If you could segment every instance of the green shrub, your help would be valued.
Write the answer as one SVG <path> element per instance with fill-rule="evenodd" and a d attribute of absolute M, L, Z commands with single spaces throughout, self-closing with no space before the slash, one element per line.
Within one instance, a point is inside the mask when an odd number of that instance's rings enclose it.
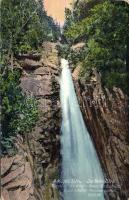
<path fill-rule="evenodd" d="M 108 74 L 106 76 L 105 74 L 105 79 L 103 79 L 103 81 L 106 87 L 109 87 L 107 88 L 112 89 L 113 87 L 113 86 L 121 88 L 126 94 L 129 94 L 129 87 L 128 83 L 127 79 L 128 81 L 128 77 L 127 73 L 120 73 L 116 72 L 112 72 Z"/>
<path fill-rule="evenodd" d="M 21 134 L 22 135 L 26 134 L 30 131 L 31 131 L 35 124 L 38 119 L 38 109 L 36 100 L 32 97 L 28 97 L 24 94 L 23 94 L 21 89 L 19 85 L 20 83 L 20 76 L 21 76 L 19 71 L 15 69 L 14 71 L 10 70 L 9 67 L 2 67 L 2 72 L 0 76 L 1 86 L 0 85 L 1 101 L 1 120 L 2 140 L 2 152 L 5 153 L 13 150 L 14 146 L 13 141 L 17 134 Z"/>
<path fill-rule="evenodd" d="M 86 0 L 82 1 L 76 2 L 73 12 L 67 11 L 66 14 L 67 19 L 64 34 L 66 38 L 69 43 L 85 42 L 85 47 L 86 51 L 81 53 L 79 56 L 82 64 L 80 77 L 88 79 L 91 71 L 95 68 L 101 73 L 103 82 L 107 87 L 111 87 L 116 86 L 122 88 L 128 94 L 129 77 L 128 79 L 129 69 L 129 13 L 129 6 L 124 2 L 112 2 L 107 0 L 103 1 L 99 0 L 91 0 L 85 1 Z M 73 61 L 77 60 L 78 55 L 74 54 L 72 57 Z"/>

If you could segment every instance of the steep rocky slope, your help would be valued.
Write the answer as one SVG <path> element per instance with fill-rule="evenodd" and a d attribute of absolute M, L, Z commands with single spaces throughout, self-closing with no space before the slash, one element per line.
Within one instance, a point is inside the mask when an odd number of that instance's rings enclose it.
<path fill-rule="evenodd" d="M 59 173 L 60 153 L 60 132 L 61 118 L 59 96 L 59 85 L 58 78 L 60 71 L 59 64 L 59 60 L 57 48 L 57 44 L 47 42 L 42 45 L 42 51 L 41 55 L 39 54 L 19 56 L 18 60 L 19 66 L 23 73 L 21 84 L 23 91 L 30 95 L 35 96 L 38 102 L 40 117 L 39 115 L 39 120 L 32 132 L 26 135 L 25 140 L 20 136 L 18 136 L 15 143 L 17 148 L 17 154 L 13 156 L 1 158 L 1 172 L 2 200 L 59 200 L 59 194 L 54 186 L 54 180 L 58 179 Z M 127 200 L 129 196 L 129 125 L 129 104 L 127 96 L 119 89 L 115 88 L 111 91 L 102 87 L 99 74 L 94 71 L 93 75 L 90 82 L 81 81 L 78 77 L 80 68 L 79 65 L 73 73 L 77 95 L 86 125 L 92 138 L 99 156 L 106 180 L 105 189 L 105 195 L 107 200 Z M 113 192 L 109 189 L 114 187 Z"/>
<path fill-rule="evenodd" d="M 59 92 L 59 86 L 57 77 L 59 72 L 59 67 L 58 52 L 56 48 L 56 44 L 48 42 L 43 44 L 42 49 L 42 55 L 25 55 L 19 56 L 19 66 L 22 70 L 23 74 L 21 81 L 21 86 L 24 92 L 25 92 L 29 95 L 35 96 L 38 102 L 40 117 L 39 115 L 39 120 L 34 129 L 31 133 L 27 134 L 24 141 L 20 136 L 17 138 L 16 145 L 18 150 L 18 154 L 14 157 L 10 157 L 2 158 L 2 198 L 5 200 L 45 200 L 58 199 L 58 195 L 53 186 L 52 188 L 54 179 L 58 177 L 59 149 L 60 117 Z"/>
<path fill-rule="evenodd" d="M 99 75 L 95 70 L 89 84 L 84 81 L 78 81 L 76 75 L 75 87 L 76 85 L 76 90 L 83 115 L 89 131 L 94 143 L 100 159 L 103 170 L 105 174 L 106 182 L 105 187 L 105 196 L 107 200 L 127 200 L 129 196 L 129 135 L 129 104 L 127 96 L 123 94 L 121 90 L 117 88 L 113 88 L 113 90 L 111 93 L 108 89 L 101 87 L 101 80 Z M 74 76 L 76 74 L 74 71 Z"/>
<path fill-rule="evenodd" d="M 16 155 L 16 156 L 10 157 L 11 158 L 7 157 L 1 159 L 1 186 L 2 186 L 1 190 L 2 194 L 1 199 L 4 200 L 14 200 L 27 199 L 34 200 L 34 193 L 33 176 L 30 164 L 27 160 L 25 155 Z"/>

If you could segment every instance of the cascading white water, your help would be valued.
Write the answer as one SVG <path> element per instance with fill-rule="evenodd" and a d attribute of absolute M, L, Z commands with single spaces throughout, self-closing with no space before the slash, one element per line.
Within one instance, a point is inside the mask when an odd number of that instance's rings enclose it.
<path fill-rule="evenodd" d="M 60 93 L 62 112 L 62 130 L 61 143 L 62 165 L 62 170 L 63 190 L 64 188 L 63 195 L 63 199 L 66 200 L 104 200 L 103 187 L 104 183 L 104 179 L 101 167 L 92 141 L 86 128 L 84 122 L 79 106 L 77 99 L 71 74 L 69 67 L 68 61 L 64 59 L 61 59 L 62 72 L 61 77 L 60 83 L 61 87 L 61 95 Z"/>

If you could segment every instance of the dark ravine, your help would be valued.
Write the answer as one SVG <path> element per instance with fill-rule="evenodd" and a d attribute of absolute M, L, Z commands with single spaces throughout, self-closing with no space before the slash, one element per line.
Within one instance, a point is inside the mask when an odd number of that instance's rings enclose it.
<path fill-rule="evenodd" d="M 88 83 L 81 81 L 76 80 L 75 82 L 76 90 L 81 109 L 87 126 L 91 136 L 93 140 L 101 162 L 103 170 L 105 174 L 106 182 L 105 187 L 105 198 L 108 200 L 127 200 L 129 197 L 129 155 L 129 104 L 127 96 L 123 94 L 123 92 L 119 89 L 114 87 L 111 93 L 108 89 L 102 87 L 101 82 L 100 76 L 97 72 L 93 72 L 94 76 L 91 78 L 91 82 Z M 110 191 L 110 187 L 111 188 L 115 188 Z"/>
<path fill-rule="evenodd" d="M 59 94 L 59 86 L 58 77 L 60 73 L 59 60 L 57 48 L 57 44 L 50 42 L 45 42 L 42 47 L 42 51 L 41 55 L 24 55 L 19 57 L 16 63 L 22 71 L 23 75 L 21 81 L 21 85 L 24 92 L 37 98 L 39 107 L 40 115 L 39 120 L 32 132 L 26 135 L 25 140 L 19 135 L 16 140 L 17 152 L 16 156 L 7 156 L 1 159 L 2 166 L 1 171 L 2 178 L 1 182 L 2 188 L 2 200 L 59 200 L 59 194 L 53 186 L 53 181 L 59 177 L 58 169 L 60 164 L 60 134 L 61 118 Z M 78 71 L 76 75 L 75 85 L 78 98 L 85 121 L 98 153 L 107 181 L 107 186 L 111 188 L 111 182 L 118 188 L 112 192 L 105 189 L 106 200 L 127 200 L 129 197 L 129 144 L 129 105 L 127 96 L 119 89 L 115 88 L 111 91 L 102 87 L 100 77 L 96 72 L 89 83 L 79 80 L 78 79 Z"/>

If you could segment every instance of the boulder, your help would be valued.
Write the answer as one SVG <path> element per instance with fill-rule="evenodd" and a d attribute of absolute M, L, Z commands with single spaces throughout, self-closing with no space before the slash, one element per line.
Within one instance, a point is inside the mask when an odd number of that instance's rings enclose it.
<path fill-rule="evenodd" d="M 16 156 L 10 157 L 6 157 L 1 159 L 2 169 L 4 165 L 4 173 L 1 178 L 2 196 L 2 200 L 28 200 L 29 196 L 33 196 L 34 197 L 33 177 L 32 171 L 30 165 L 30 163 L 25 160 L 23 156 L 17 155 Z M 23 162 L 19 164 L 19 161 L 21 161 Z M 34 200 L 36 200 L 35 197 Z"/>
<path fill-rule="evenodd" d="M 20 62 L 21 67 L 26 70 L 34 70 L 42 66 L 43 65 L 39 62 L 41 61 L 36 61 L 29 59 L 25 58 L 27 59 L 25 59 L 21 61 Z"/>
<path fill-rule="evenodd" d="M 30 59 L 35 61 L 39 61 L 42 55 L 41 54 L 36 52 L 36 53 L 22 54 L 17 55 L 17 59 L 19 60 Z"/>

